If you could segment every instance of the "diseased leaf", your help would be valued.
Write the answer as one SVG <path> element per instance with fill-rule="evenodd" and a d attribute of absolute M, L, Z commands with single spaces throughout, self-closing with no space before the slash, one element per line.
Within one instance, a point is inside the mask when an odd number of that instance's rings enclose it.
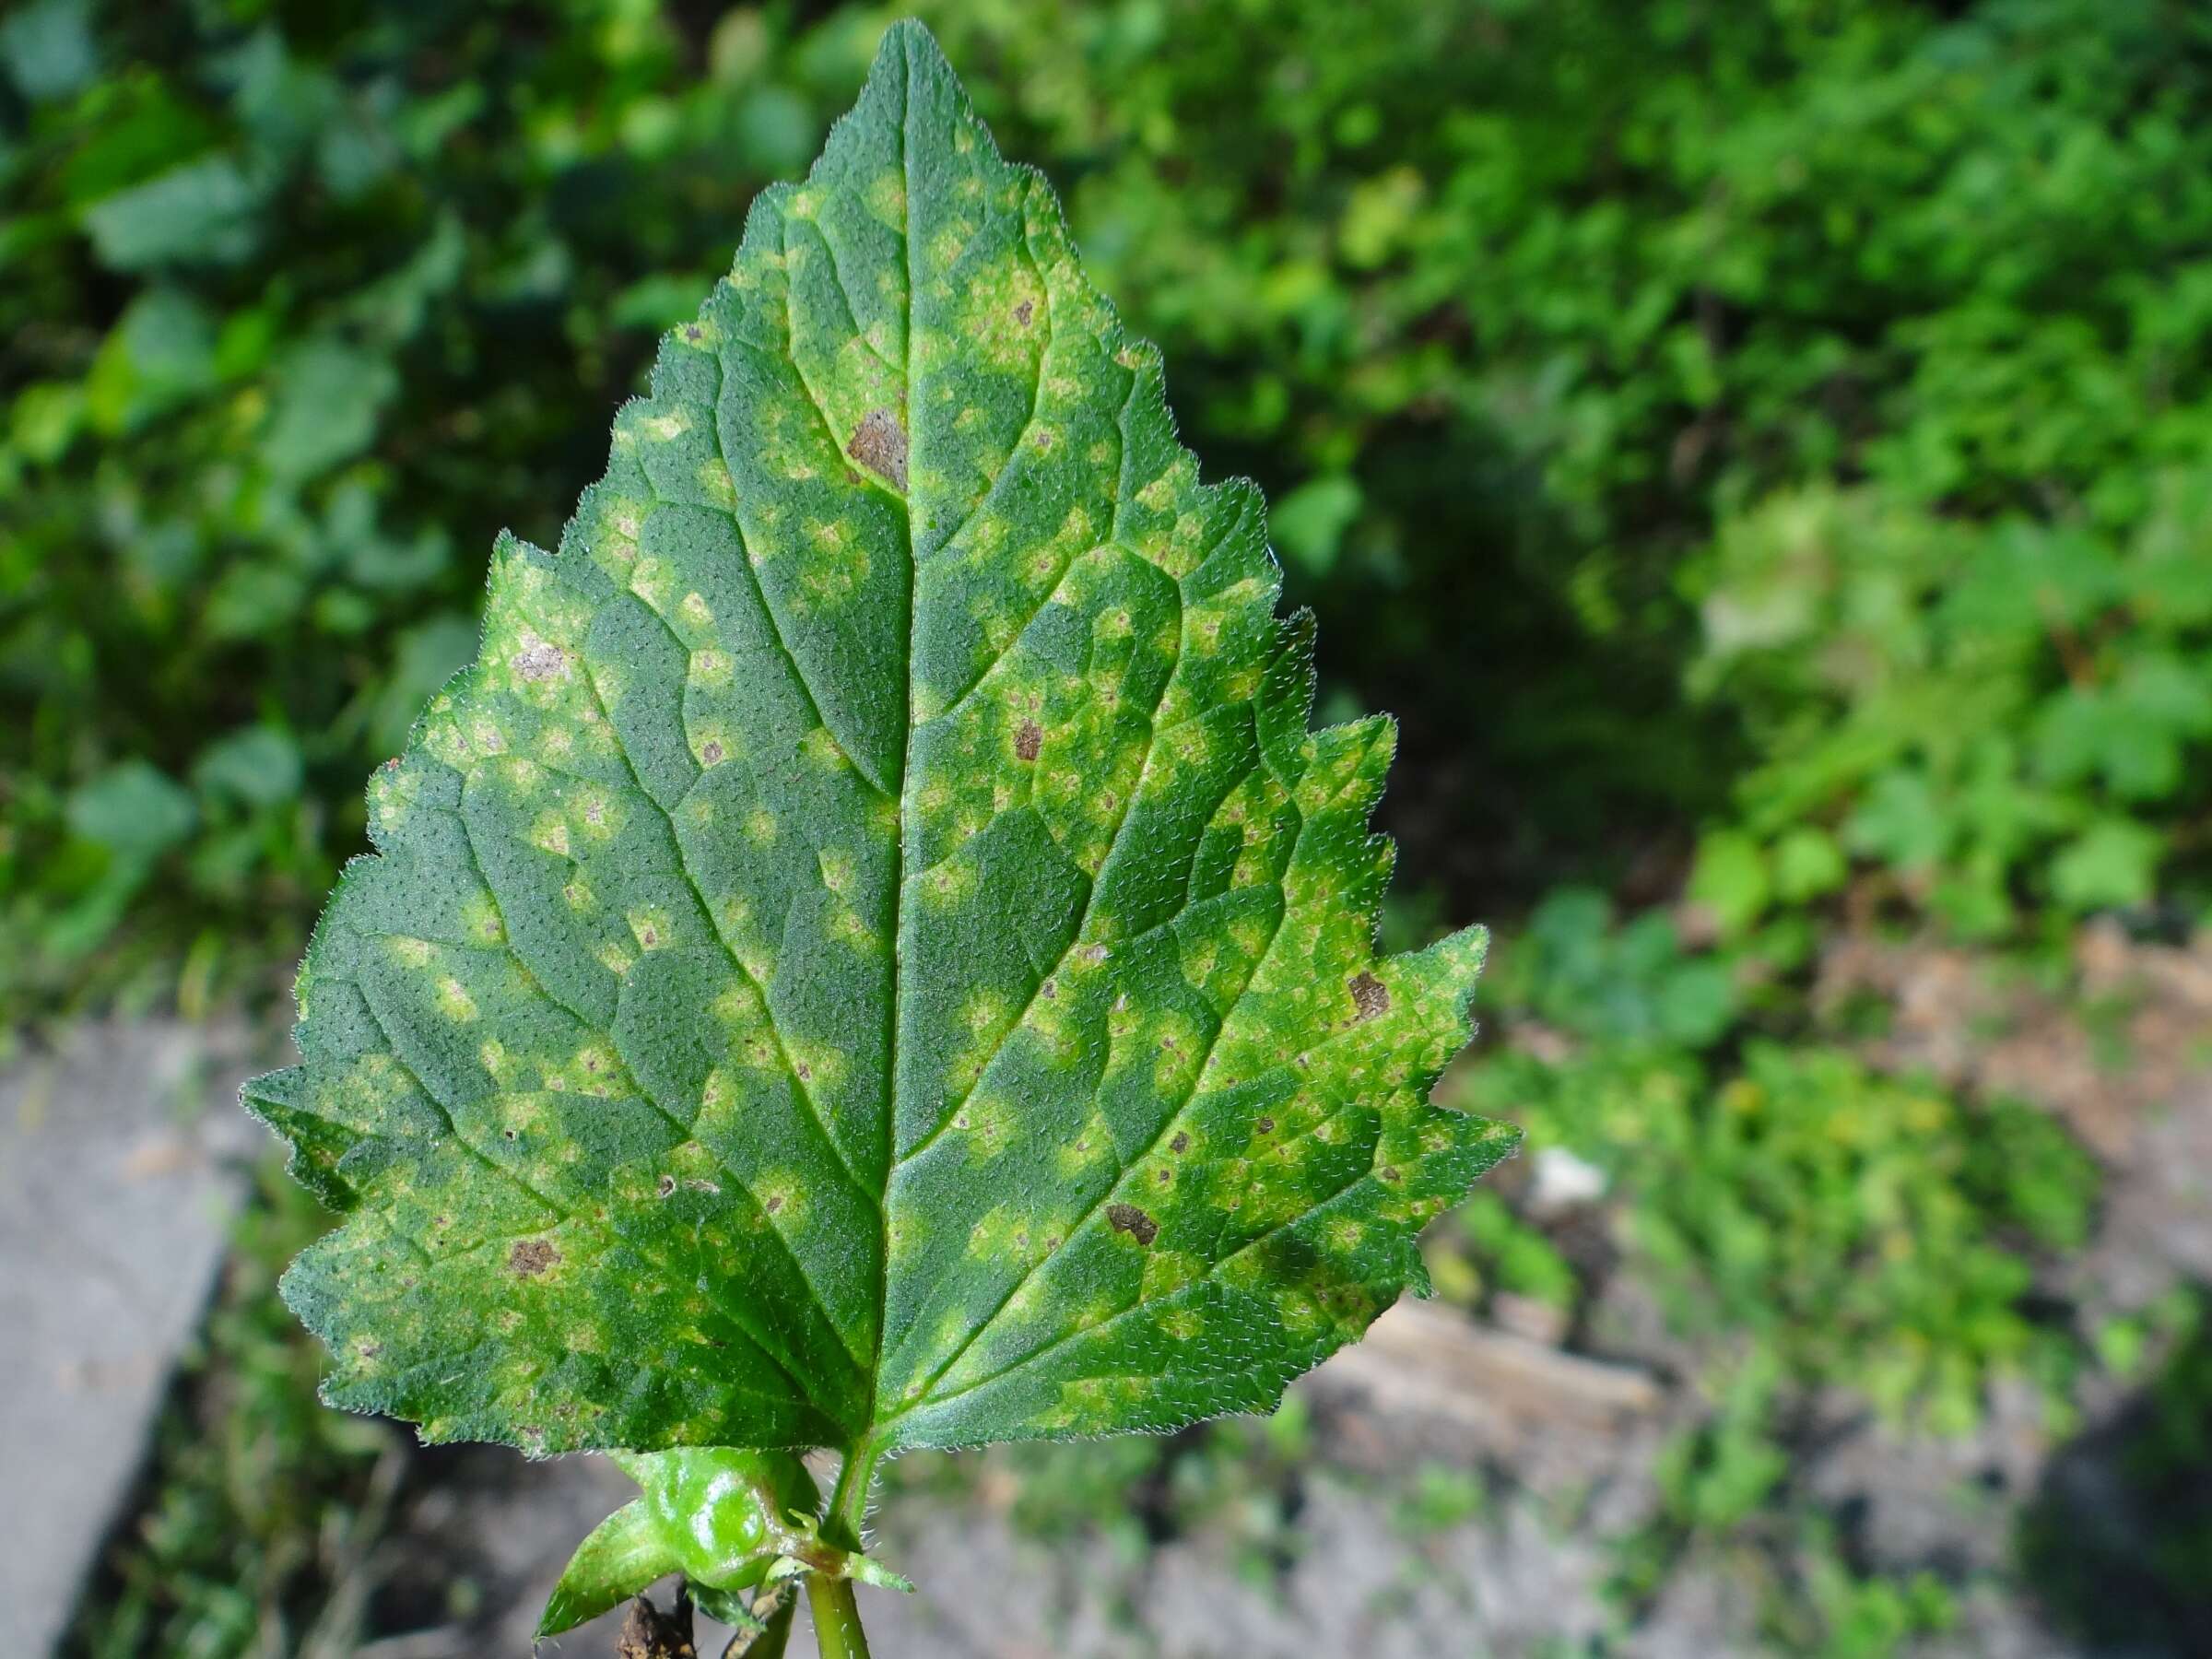
<path fill-rule="evenodd" d="M 1312 620 L 1281 618 L 1261 498 L 1247 482 L 1206 486 L 1173 435 L 1155 351 L 1127 335 L 1080 272 L 1049 187 L 1001 158 L 924 30 L 899 24 L 807 182 L 759 198 L 731 276 L 663 347 L 649 397 L 619 412 L 606 477 L 582 497 L 557 555 L 503 538 L 495 556 L 482 649 L 370 789 L 374 856 L 350 866 L 300 975 L 301 1065 L 249 1086 L 249 1104 L 292 1144 L 297 1175 L 347 1216 L 286 1278 L 291 1305 L 334 1348 L 331 1401 L 418 1420 L 427 1438 L 502 1440 L 534 1452 L 689 1445 L 882 1449 L 1151 1429 L 1259 1408 L 1422 1277 L 1416 1230 L 1509 1148 L 1512 1132 L 1426 1101 L 1465 1036 L 1480 934 L 1381 962 L 1371 937 L 1392 851 L 1367 829 L 1394 744 L 1387 718 L 1311 733 Z"/>

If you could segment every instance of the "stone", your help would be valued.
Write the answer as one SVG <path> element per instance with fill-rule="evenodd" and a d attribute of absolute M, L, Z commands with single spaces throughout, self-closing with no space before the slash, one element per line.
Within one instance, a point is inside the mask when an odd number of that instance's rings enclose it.
<path fill-rule="evenodd" d="M 114 1020 L 76 1027 L 52 1052 L 22 1057 L 0 1079 L 0 1652 L 34 1656 L 52 1652 L 143 1465 L 148 1434 L 180 1356 L 198 1327 L 225 1253 L 256 1132 L 234 1103 L 248 1044 L 235 1027 Z"/>

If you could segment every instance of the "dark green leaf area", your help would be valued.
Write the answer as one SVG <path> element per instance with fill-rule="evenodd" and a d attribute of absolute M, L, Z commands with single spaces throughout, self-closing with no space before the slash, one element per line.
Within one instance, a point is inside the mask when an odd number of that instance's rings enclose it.
<path fill-rule="evenodd" d="M 900 25 L 808 181 L 758 200 L 732 275 L 664 346 L 650 395 L 618 415 L 606 477 L 584 495 L 556 556 L 508 539 L 496 554 L 480 658 L 444 691 L 370 793 L 375 858 L 353 865 L 326 912 L 300 978 L 302 1065 L 249 1091 L 313 1187 L 350 1216 L 288 1279 L 292 1303 L 336 1351 L 333 1400 L 526 1448 L 931 1445 L 1173 1426 L 1219 1411 L 1260 1408 L 1421 1277 L 1414 1233 L 1511 1145 L 1499 1126 L 1428 1104 L 1430 1086 L 1464 1041 L 1480 935 L 1378 961 L 1371 938 L 1392 850 L 1367 828 L 1394 746 L 1387 719 L 1311 733 L 1311 622 L 1281 619 L 1262 501 L 1249 484 L 1206 486 L 1173 435 L 1155 352 L 1128 338 L 1079 270 L 1049 189 L 1000 158 L 925 32 Z"/>

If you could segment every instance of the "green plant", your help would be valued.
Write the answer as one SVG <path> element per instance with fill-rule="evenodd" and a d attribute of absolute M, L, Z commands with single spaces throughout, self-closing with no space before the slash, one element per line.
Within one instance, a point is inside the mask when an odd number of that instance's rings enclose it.
<path fill-rule="evenodd" d="M 1256 490 L 1203 485 L 1169 424 L 1156 352 L 1128 338 L 1077 265 L 1048 187 L 1001 159 L 926 31 L 899 25 L 807 182 L 759 199 L 731 277 L 664 346 L 651 395 L 618 417 L 607 477 L 584 494 L 558 556 L 507 539 L 495 559 L 481 656 L 441 694 L 370 793 L 376 856 L 348 868 L 299 975 L 300 1065 L 248 1086 L 248 1105 L 293 1147 L 293 1172 L 347 1218 L 286 1276 L 287 1299 L 332 1349 L 331 1403 L 416 1419 L 427 1439 L 627 1452 L 649 1498 L 586 1545 L 546 1630 L 641 1588 L 674 1562 L 722 1599 L 804 1574 L 825 1653 L 863 1652 L 851 1586 L 876 1463 L 899 1449 L 1152 1430 L 1277 1404 L 1285 1382 L 1351 1338 L 1423 1273 L 1414 1233 L 1511 1147 L 1512 1132 L 1426 1100 L 1465 1032 L 1480 933 L 1380 962 L 1371 942 L 1391 849 L 1365 829 L 1393 745 L 1384 719 L 1310 734 L 1311 618 L 1281 619 Z M 817 1446 L 844 1456 L 826 1510 L 794 1463 L 762 1453 Z"/>
<path fill-rule="evenodd" d="M 2112 903 L 2194 915 L 2205 889 L 2199 494 L 2206 432 L 2206 75 L 2203 19 L 2154 0 L 1713 6 L 1704 0 L 1331 4 L 1324 0 L 932 0 L 929 19 L 990 77 L 988 114 L 1065 180 L 1086 256 L 1178 365 L 1179 409 L 1195 448 L 1268 487 L 1294 592 L 1335 626 L 1329 706 L 1394 708 L 1406 723 L 1402 827 L 1462 912 L 1535 900 L 1557 879 L 1608 880 L 1714 832 L 1752 912 L 1820 907 L 1845 874 L 1892 879 L 1907 905 L 1994 938 Z M 146 8 L 47 0 L 0 41 L 0 480 L 13 533 L 0 550 L 1 782 L 0 905 L 11 939 L 0 996 L 35 1011 L 116 986 L 160 994 L 190 949 L 202 978 L 234 985 L 290 953 L 359 824 L 352 783 L 471 649 L 472 545 L 503 522 L 540 536 L 599 461 L 588 436 L 721 260 L 755 187 L 804 160 L 862 71 L 882 19 L 858 6 L 732 10 L 571 0 L 535 15 L 224 0 Z M 203 752 L 234 740 L 265 750 L 251 798 L 202 783 Z M 1977 618 L 1931 593 L 1968 570 L 2030 576 Z M 1809 614 L 1763 635 L 1775 565 L 1805 568 Z M 134 833 L 99 808 L 126 788 L 159 805 Z M 2096 733 L 2118 729 L 2116 776 L 2095 759 Z"/>
<path fill-rule="evenodd" d="M 1695 683 L 1746 712 L 1759 759 L 1739 781 L 1736 823 L 1706 838 L 1691 889 L 1736 935 L 1771 911 L 1813 903 L 1843 887 L 1853 861 L 1882 869 L 1905 894 L 1967 936 L 2002 936 L 2017 928 L 2023 900 L 2063 914 L 2153 905 L 2163 864 L 2193 851 L 2206 799 L 2193 757 L 2212 735 L 2212 577 L 2199 537 L 2212 479 L 2176 468 L 2144 481 L 2149 497 L 2100 519 L 2051 526 L 2015 514 L 1986 524 L 1915 514 L 1877 490 L 1819 488 L 1774 498 L 1724 533 L 1699 572 L 1709 636 Z"/>
<path fill-rule="evenodd" d="M 689 310 L 726 254 L 752 192 L 806 158 L 865 67 L 875 34 L 847 19 L 801 41 L 751 11 L 722 29 L 703 71 L 669 25 L 618 0 L 563 2 L 546 16 L 203 0 L 151 9 L 49 0 L 0 37 L 0 193 L 4 193 L 0 480 L 10 532 L 0 543 L 0 907 L 11 942 L 0 975 L 9 1021 L 93 994 L 164 995 L 188 955 L 196 988 L 235 992 L 298 951 L 319 899 L 360 831 L 359 773 L 397 750 L 421 704 L 473 652 L 478 570 L 457 553 L 506 521 L 545 533 L 604 453 L 593 446 L 660 331 Z"/>
<path fill-rule="evenodd" d="M 1690 950 L 1662 914 L 1620 920 L 1601 895 L 1558 891 L 1502 947 L 1484 986 L 1484 1008 L 1502 1041 L 1477 1054 L 1456 1085 L 1473 1110 L 1508 1112 L 1525 1124 L 1539 1182 L 1547 1159 L 1566 1155 L 1586 1168 L 1583 1202 L 1609 1208 L 1608 1262 L 1593 1274 L 1557 1248 L 1548 1218 L 1493 1189 L 1477 1193 L 1429 1240 L 1440 1288 L 1467 1302 L 1501 1288 L 1551 1301 L 1606 1345 L 1602 1277 L 1625 1274 L 1685 1343 L 1700 1411 L 1659 1455 L 1655 1514 L 1618 1540 L 1612 1589 L 1631 1611 L 1651 1606 L 1686 1558 L 1730 1550 L 1762 1588 L 1762 1611 L 1786 1652 L 1885 1654 L 1947 1618 L 1946 1592 L 1932 1579 L 1860 1573 L 1835 1547 L 1823 1512 L 1796 1490 L 1807 1424 L 1843 1399 L 1863 1400 L 1891 1432 L 1960 1435 L 1976 1428 L 1992 1383 L 2013 1379 L 2039 1386 L 2053 1422 L 2065 1422 L 2084 1345 L 2034 1300 L 2038 1268 L 2087 1240 L 2098 1191 L 2098 1170 L 2051 1115 L 2010 1099 L 1963 1100 L 1923 1078 L 1879 1072 L 1810 1017 L 1800 997 L 1746 974 L 1764 963 L 1762 940 L 1733 951 Z"/>
<path fill-rule="evenodd" d="M 1391 948 L 1416 947 L 1477 912 L 1529 925 L 1485 982 L 1541 1102 L 1581 1126 L 1602 1091 L 1626 1120 L 1694 1114 L 1741 1075 L 1747 1040 L 1851 1052 L 1863 1078 L 1787 1089 L 1769 1105 L 1834 1122 L 1838 1097 L 1878 1081 L 1861 1044 L 1894 1018 L 1884 994 L 1855 992 L 1847 1019 L 1807 997 L 1812 974 L 1894 929 L 1885 949 L 1932 932 L 2002 972 L 2024 943 L 2047 973 L 2087 912 L 2177 937 L 2206 913 L 2206 441 L 2212 436 L 2212 56 L 2198 10 L 2160 0 L 919 0 L 995 128 L 1063 188 L 1091 276 L 1173 363 L 1185 441 L 1222 471 L 1250 473 L 1274 500 L 1270 523 L 1293 602 L 1311 603 L 1332 642 L 1318 705 L 1331 721 L 1387 706 L 1404 722 L 1387 813 L 1425 886 L 1385 908 Z M 722 268 L 747 200 L 794 171 L 853 96 L 885 15 L 854 0 L 800 7 L 580 0 L 498 7 L 179 0 L 159 6 L 35 0 L 0 20 L 0 1046 L 33 1019 L 111 1000 L 187 1014 L 272 985 L 360 831 L 359 773 L 399 750 L 415 712 L 477 647 L 475 549 L 501 524 L 547 542 L 594 473 L 606 416 Z M 1678 1310 L 1701 1358 L 1724 1343 L 1696 1240 L 1665 1259 L 1620 1243 L 1670 1224 L 1667 1182 L 1609 1171 L 1606 1237 L 1531 1217 L 1495 1187 L 1427 1247 L 1443 1294 L 1477 1305 L 1497 1288 L 1563 1308 L 1579 1337 L 1618 1274 Z M 2041 1195 L 1993 1207 L 1947 1149 L 1935 1186 L 1970 1217 L 1969 1236 L 2040 1260 L 2012 1206 L 2079 1212 L 2079 1159 L 2034 1156 Z M 1801 1173 L 1767 1182 L 1747 1223 L 1776 1256 L 1783 1240 L 1860 1235 L 1856 1192 Z M 1784 1394 L 1858 1364 L 1841 1343 L 1807 1358 Z M 2026 1116 L 1946 1097 L 1969 1137 Z M 1783 1426 L 1746 1407 L 1737 1440 L 1790 1452 Z M 2060 1344 L 2038 1318 L 2024 1362 L 2057 1376 Z"/>
<path fill-rule="evenodd" d="M 1760 1033 L 1721 960 L 1681 949 L 1665 919 L 1651 914 L 1618 926 L 1604 902 L 1570 892 L 1548 900 L 1503 956 L 1488 994 L 1508 1025 L 1543 1020 L 1554 1038 L 1540 1053 L 1524 1041 L 1484 1056 L 1459 1086 L 1471 1109 L 1512 1112 L 1538 1154 L 1558 1147 L 1593 1164 L 1625 1213 L 1621 1236 L 1637 1272 L 1680 1329 L 1771 1354 L 1777 1383 L 1842 1382 L 1893 1417 L 1958 1432 L 1974 1422 L 1988 1377 L 2003 1371 L 2057 1378 L 2073 1346 L 2024 1312 L 2032 1253 L 2074 1250 L 2087 1238 L 2097 1188 L 2096 1167 L 2049 1115 L 2014 1100 L 1964 1101 L 1920 1078 L 1885 1075 L 1835 1042 Z M 1530 1264 L 1553 1259 L 1541 1235 L 1486 1192 L 1470 1200 L 1458 1236 L 1473 1246 L 1486 1279 L 1543 1277 L 1539 1291 L 1561 1300 L 1571 1285 Z"/>

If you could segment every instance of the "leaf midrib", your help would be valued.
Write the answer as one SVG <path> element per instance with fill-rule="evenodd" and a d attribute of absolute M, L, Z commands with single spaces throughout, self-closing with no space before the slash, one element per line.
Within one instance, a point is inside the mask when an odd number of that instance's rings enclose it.
<path fill-rule="evenodd" d="M 889 892 L 890 994 L 887 997 L 882 1138 L 883 1171 L 877 1202 L 877 1293 L 873 1357 L 867 1381 L 867 1421 L 847 1453 L 848 1470 L 867 1461 L 866 1446 L 879 1430 L 881 1381 L 888 1308 L 888 1284 L 891 1258 L 889 1189 L 896 1168 L 900 1010 L 902 1006 L 906 845 L 912 808 L 909 794 L 914 710 L 913 643 L 918 571 L 913 496 L 923 472 L 916 363 L 918 273 L 915 255 L 915 201 L 912 135 L 914 71 L 909 29 L 901 29 L 900 156 L 901 182 L 901 244 L 906 268 L 904 422 L 907 429 L 907 464 L 901 518 L 907 535 L 903 644 L 904 705 L 899 740 L 897 797 Z"/>

